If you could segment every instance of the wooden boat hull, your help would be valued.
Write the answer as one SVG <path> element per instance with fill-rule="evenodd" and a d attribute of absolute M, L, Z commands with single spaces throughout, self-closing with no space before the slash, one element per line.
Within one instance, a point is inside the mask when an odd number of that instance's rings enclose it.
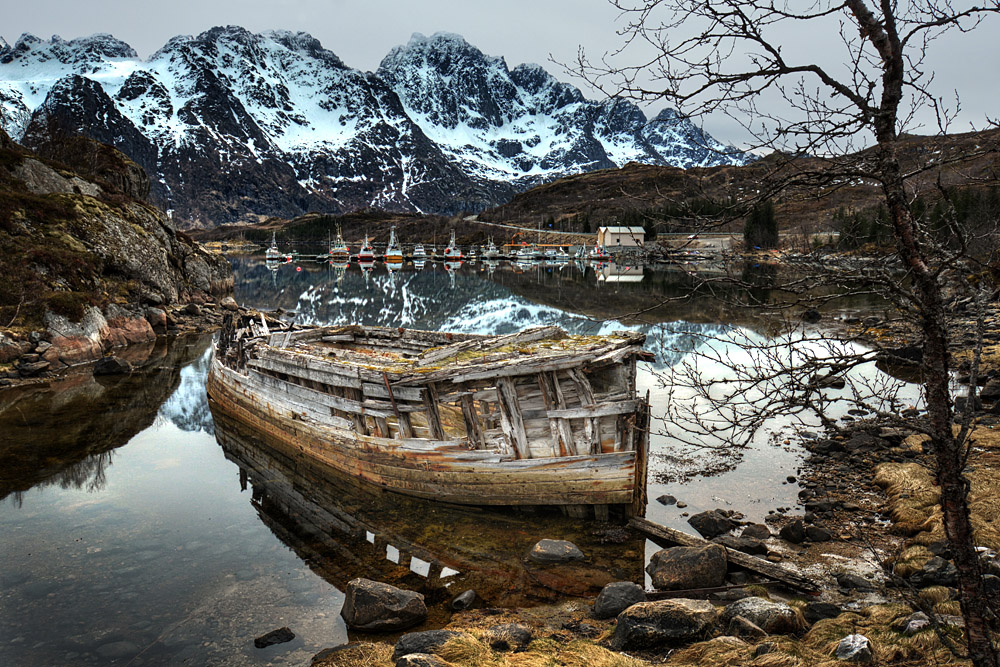
<path fill-rule="evenodd" d="M 276 439 L 307 456 L 338 471 L 382 488 L 415 497 L 458 504 L 496 506 L 631 505 L 636 499 L 637 488 L 644 490 L 644 484 L 637 484 L 638 467 L 636 450 L 577 456 L 505 460 L 491 452 L 471 450 L 447 441 L 430 442 L 425 445 L 358 434 L 347 430 L 298 419 L 293 409 L 261 398 L 272 394 L 274 390 L 255 380 L 253 372 L 243 375 L 214 361 L 207 383 L 208 395 L 218 409 Z"/>

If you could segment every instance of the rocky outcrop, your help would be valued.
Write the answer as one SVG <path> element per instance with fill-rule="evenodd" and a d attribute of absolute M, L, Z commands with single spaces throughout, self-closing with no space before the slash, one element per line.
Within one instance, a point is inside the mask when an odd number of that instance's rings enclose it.
<path fill-rule="evenodd" d="M 3 134 L 0 143 L 0 211 L 0 272 L 6 279 L 0 283 L 0 323 L 9 327 L 0 341 L 0 364 L 12 362 L 15 351 L 40 357 L 28 360 L 28 364 L 48 363 L 43 370 L 19 362 L 11 372 L 0 368 L 0 375 L 23 377 L 99 359 L 111 349 L 154 339 L 169 330 L 168 311 L 182 304 L 210 302 L 232 290 L 232 270 L 224 258 L 209 253 L 176 229 L 162 212 L 136 198 L 148 192 L 148 181 L 140 168 L 113 149 L 82 139 L 49 144 L 47 158 L 39 157 L 9 141 Z M 69 170 L 60 157 L 71 163 L 89 165 L 91 180 Z"/>

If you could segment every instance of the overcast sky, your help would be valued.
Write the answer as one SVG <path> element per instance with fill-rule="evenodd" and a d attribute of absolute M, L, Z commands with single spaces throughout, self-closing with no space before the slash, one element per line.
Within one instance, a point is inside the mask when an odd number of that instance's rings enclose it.
<path fill-rule="evenodd" d="M 499 2 L 440 0 L 168 0 L 153 2 L 136 0 L 32 0 L 7 3 L 0 15 L 0 35 L 12 43 L 25 31 L 46 39 L 56 33 L 66 40 L 105 31 L 130 44 L 144 59 L 177 34 L 197 34 L 215 25 L 240 25 L 255 33 L 271 29 L 303 30 L 313 35 L 351 67 L 371 71 L 393 46 L 406 43 L 414 31 L 428 35 L 440 31 L 459 33 L 486 54 L 504 57 L 510 67 L 526 62 L 540 63 L 556 77 L 581 87 L 589 98 L 598 96 L 581 82 L 570 78 L 549 60 L 572 62 L 580 46 L 596 57 L 620 45 L 618 12 L 604 0 L 506 0 Z M 1000 21 L 991 21 L 970 35 L 959 36 L 937 47 L 935 66 L 941 96 L 956 88 L 961 91 L 964 122 L 952 131 L 966 131 L 971 121 L 981 126 L 985 115 L 1000 115 L 997 67 L 1000 63 Z M 744 137 L 741 129 L 726 118 L 710 118 L 704 123 L 707 130 L 722 142 L 740 144 Z M 802 49 L 804 57 L 824 47 L 814 34 L 789 33 L 787 42 Z M 656 113 L 665 105 L 653 104 L 646 115 Z"/>

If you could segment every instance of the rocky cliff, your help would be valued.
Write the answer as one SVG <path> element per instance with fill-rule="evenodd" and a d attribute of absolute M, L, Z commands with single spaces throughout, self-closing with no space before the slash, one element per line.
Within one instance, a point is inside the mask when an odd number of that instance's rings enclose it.
<path fill-rule="evenodd" d="M 352 69 L 308 34 L 275 31 L 254 34 L 235 26 L 214 28 L 196 36 L 176 36 L 147 60 L 140 60 L 128 45 L 107 34 L 71 40 L 24 35 L 11 46 L 0 45 L 0 125 L 23 144 L 38 148 L 56 139 L 81 134 L 118 148 L 150 174 L 150 200 L 173 214 L 179 225 L 204 227 L 271 216 L 289 218 L 311 211 L 337 214 L 371 207 L 394 212 L 455 213 L 464 210 L 477 211 L 508 201 L 513 194 L 559 177 L 637 162 L 686 168 L 746 162 L 746 157 L 706 135 L 688 120 L 667 109 L 651 120 L 635 104 L 620 100 L 590 101 L 574 86 L 558 81 L 538 65 L 524 64 L 509 68 L 503 58 L 486 55 L 456 34 L 414 35 L 410 42 L 392 50 L 373 74 Z"/>
<path fill-rule="evenodd" d="M 0 129 L 0 296 L 0 375 L 31 376 L 101 357 L 111 347 L 154 339 L 175 324 L 170 312 L 183 304 L 193 310 L 232 289 L 232 274 L 227 260 L 207 252 L 175 228 L 161 211 L 140 199 L 150 187 L 143 169 L 115 150 L 83 138 L 45 144 L 44 157 L 20 147 Z"/>

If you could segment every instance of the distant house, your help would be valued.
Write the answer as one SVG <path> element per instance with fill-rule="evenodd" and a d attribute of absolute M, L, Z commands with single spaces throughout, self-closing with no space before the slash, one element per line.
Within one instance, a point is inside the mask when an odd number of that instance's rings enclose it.
<path fill-rule="evenodd" d="M 597 244 L 604 247 L 609 250 L 620 247 L 623 248 L 640 248 L 644 246 L 645 230 L 639 226 L 628 227 L 622 226 L 616 226 L 612 227 L 599 227 L 598 234 Z"/>

